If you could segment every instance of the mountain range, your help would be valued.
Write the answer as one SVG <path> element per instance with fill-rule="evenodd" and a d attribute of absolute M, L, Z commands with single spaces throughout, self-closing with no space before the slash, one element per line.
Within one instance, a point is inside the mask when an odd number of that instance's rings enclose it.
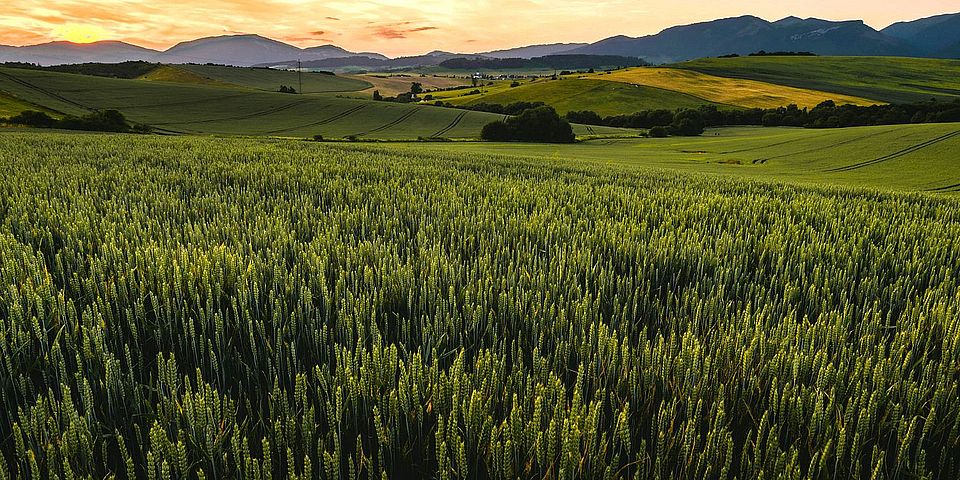
<path fill-rule="evenodd" d="M 864 55 L 960 58 L 960 12 L 898 23 L 878 31 L 859 20 L 833 21 L 810 18 L 789 17 L 773 22 L 754 16 L 743 16 L 668 28 L 656 34 L 641 37 L 615 36 L 589 44 L 565 43 L 525 46 L 517 48 L 469 54 L 435 51 L 424 55 L 394 58 L 371 52 L 351 52 L 333 45 L 301 48 L 257 35 L 232 35 L 203 38 L 180 43 L 164 51 L 154 50 L 118 41 L 104 41 L 87 44 L 78 44 L 60 41 L 22 47 L 0 46 L 0 62 L 23 62 L 50 65 L 74 63 L 113 63 L 136 60 L 175 64 L 188 63 L 212 63 L 239 66 L 294 66 L 298 60 L 309 68 L 340 68 L 352 66 L 364 68 L 397 68 L 436 65 L 452 58 L 472 57 L 489 58 L 530 58 L 562 54 L 591 55 L 611 55 L 643 58 L 652 63 L 666 63 L 731 54 L 747 54 L 758 51 L 802 51 L 825 55 Z"/>

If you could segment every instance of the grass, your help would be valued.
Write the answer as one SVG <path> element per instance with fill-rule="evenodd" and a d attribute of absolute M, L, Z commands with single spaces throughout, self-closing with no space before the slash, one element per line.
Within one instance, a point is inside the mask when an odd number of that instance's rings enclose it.
<path fill-rule="evenodd" d="M 646 167 L 692 173 L 709 173 L 748 179 L 795 183 L 807 185 L 832 185 L 902 191 L 924 191 L 953 194 L 960 191 L 960 167 L 955 154 L 960 148 L 960 124 L 924 124 L 818 130 L 791 128 L 738 127 L 708 130 L 702 137 L 674 137 L 662 139 L 602 139 L 574 145 L 482 144 L 395 146 L 399 149 L 464 154 L 494 153 L 500 155 L 543 160 L 563 160 L 574 163 L 588 163 L 615 170 L 629 170 Z"/>
<path fill-rule="evenodd" d="M 471 91 L 446 92 L 452 96 L 443 100 L 454 104 L 467 105 L 479 103 L 507 104 L 519 101 L 533 102 L 540 101 L 552 106 L 560 113 L 577 110 L 593 110 L 603 116 L 634 113 L 641 110 L 691 108 L 714 103 L 698 97 L 657 87 L 628 85 L 624 83 L 590 79 L 567 78 L 562 80 L 542 80 L 524 83 L 520 86 L 511 88 L 508 82 L 501 82 L 492 87 L 484 87 L 484 93 L 477 95 L 462 96 L 464 92 Z"/>
<path fill-rule="evenodd" d="M 140 80 L 165 82 L 186 84 L 193 85 L 203 85 L 225 87 L 229 88 L 238 87 L 238 85 L 231 84 L 195 73 L 181 66 L 167 65 L 161 65 L 146 74 L 139 77 Z"/>
<path fill-rule="evenodd" d="M 26 110 L 34 110 L 43 109 L 12 96 L 0 90 L 0 117 L 8 117 L 16 115 Z"/>
<path fill-rule="evenodd" d="M 292 95 L 216 86 L 114 79 L 36 71 L 0 69 L 0 89 L 13 93 L 25 103 L 42 105 L 51 110 L 67 114 L 82 114 L 94 109 L 117 109 L 133 121 L 150 125 L 169 133 L 311 137 L 316 134 L 336 139 L 353 135 L 366 139 L 413 139 L 433 136 L 438 133 L 450 138 L 477 138 L 483 125 L 503 117 L 498 115 L 429 106 L 409 105 L 341 98 L 327 95 Z M 581 133 L 588 133 L 587 127 L 577 127 Z M 610 132 L 624 132 L 616 129 L 603 129 Z"/>
<path fill-rule="evenodd" d="M 417 74 L 393 74 L 382 73 L 378 74 L 364 74 L 344 75 L 344 77 L 362 81 L 370 85 L 367 89 L 345 94 L 349 96 L 355 96 L 369 99 L 377 89 L 383 97 L 395 96 L 401 93 L 409 92 L 412 82 L 421 82 L 425 90 L 470 85 L 470 79 L 431 75 L 421 76 Z"/>
<path fill-rule="evenodd" d="M 276 92 L 281 85 L 291 86 L 299 90 L 299 83 L 302 78 L 303 85 L 301 94 L 354 92 L 364 90 L 371 87 L 371 83 L 358 79 L 317 72 L 303 72 L 301 77 L 294 71 L 259 68 L 251 68 L 205 65 L 181 65 L 177 67 L 200 77 L 216 81 L 269 92 Z"/>
<path fill-rule="evenodd" d="M 724 130 L 722 136 L 606 144 L 571 146 L 515 145 L 453 145 L 434 152 L 421 145 L 344 145 L 290 140 L 0 132 L 0 394 L 0 478 L 474 479 L 793 478 L 959 478 L 960 445 L 960 200 L 945 196 L 778 182 L 783 177 L 703 174 L 712 166 L 758 172 L 789 164 L 800 170 L 837 168 L 925 145 L 923 155 L 892 158 L 902 178 L 939 165 L 942 177 L 957 177 L 953 140 L 929 143 L 957 125 L 819 132 L 779 129 Z M 715 165 L 723 157 L 769 159 L 757 165 Z M 680 149 L 703 149 L 704 161 L 679 157 Z"/>
<path fill-rule="evenodd" d="M 749 108 L 775 108 L 791 104 L 795 104 L 802 108 L 807 107 L 811 108 L 826 100 L 833 100 L 838 104 L 872 105 L 883 102 L 845 95 L 785 86 L 752 80 L 721 77 L 700 73 L 695 71 L 670 68 L 631 68 L 610 73 L 585 76 L 587 78 L 626 83 L 659 88 L 680 92 L 710 101 L 714 103 Z"/>
<path fill-rule="evenodd" d="M 740 57 L 723 59 L 702 59 L 679 64 L 674 67 L 724 77 L 748 79 L 777 84 L 869 98 L 891 103 L 903 103 L 925 101 L 933 98 L 949 100 L 960 96 L 960 60 L 947 60 L 883 57 Z"/>

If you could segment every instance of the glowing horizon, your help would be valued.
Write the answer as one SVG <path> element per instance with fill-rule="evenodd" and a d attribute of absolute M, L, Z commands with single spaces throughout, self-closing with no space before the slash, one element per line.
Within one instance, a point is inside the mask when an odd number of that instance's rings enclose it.
<path fill-rule="evenodd" d="M 187 0 L 169 0 L 162 6 L 129 0 L 62 0 L 53 5 L 50 1 L 22 0 L 0 12 L 0 44 L 18 46 L 65 40 L 80 44 L 112 39 L 162 51 L 180 42 L 203 37 L 234 34 L 256 34 L 301 47 L 332 44 L 354 51 L 373 51 L 393 56 L 420 54 L 434 49 L 467 53 L 546 43 L 592 42 L 615 35 L 639 36 L 656 33 L 666 27 L 750 14 L 773 21 L 790 15 L 838 20 L 863 20 L 877 30 L 895 22 L 958 11 L 956 0 L 887 1 L 881 8 L 864 0 L 843 1 L 812 0 L 799 4 L 746 0 L 718 3 L 699 0 L 612 0 L 599 4 L 589 0 L 480 0 L 461 6 L 447 0 L 423 0 L 414 4 L 397 0 L 298 2 L 294 0 L 209 0 L 201 3 Z"/>

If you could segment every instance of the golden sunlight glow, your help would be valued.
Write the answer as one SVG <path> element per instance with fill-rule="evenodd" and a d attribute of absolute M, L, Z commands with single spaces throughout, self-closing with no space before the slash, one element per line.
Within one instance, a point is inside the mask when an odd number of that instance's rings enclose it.
<path fill-rule="evenodd" d="M 91 43 L 111 38 L 108 31 L 100 27 L 91 25 L 75 24 L 67 24 L 57 28 L 54 32 L 54 37 L 75 43 Z"/>

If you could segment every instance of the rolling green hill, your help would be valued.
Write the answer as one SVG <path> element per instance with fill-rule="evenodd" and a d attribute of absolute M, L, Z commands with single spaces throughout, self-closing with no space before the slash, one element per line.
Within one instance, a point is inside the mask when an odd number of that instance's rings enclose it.
<path fill-rule="evenodd" d="M 149 125 L 168 133 L 289 136 L 306 137 L 317 135 L 336 138 L 350 136 L 375 139 L 415 139 L 419 137 L 477 138 L 483 125 L 503 117 L 498 115 L 430 106 L 401 104 L 342 98 L 329 95 L 291 95 L 217 86 L 114 79 L 28 70 L 0 69 L 0 90 L 10 92 L 23 102 L 43 106 L 55 112 L 77 115 L 96 109 L 117 109 L 133 121 Z M 616 129 L 576 126 L 578 134 L 621 133 L 625 131 Z"/>
<path fill-rule="evenodd" d="M 691 108 L 707 104 L 720 105 L 692 95 L 656 87 L 632 85 L 620 82 L 589 79 L 566 78 L 561 80 L 527 83 L 513 88 L 503 84 L 486 89 L 489 93 L 467 96 L 451 96 L 442 100 L 453 104 L 468 105 L 481 103 L 506 104 L 521 101 L 530 102 L 541 101 L 554 107 L 560 113 L 577 110 L 593 110 L 603 116 L 634 113 L 641 110 Z M 462 95 L 463 92 L 447 92 L 453 95 Z"/>
<path fill-rule="evenodd" d="M 960 60 L 947 60 L 885 57 L 739 57 L 702 59 L 678 64 L 673 67 L 725 77 L 748 79 L 801 88 L 806 88 L 874 99 L 892 103 L 905 103 L 929 100 L 933 98 L 944 100 L 960 97 Z"/>
<path fill-rule="evenodd" d="M 356 78 L 348 78 L 325 73 L 309 72 L 303 72 L 301 77 L 294 71 L 279 70 L 260 68 L 247 68 L 207 65 L 179 65 L 175 67 L 185 70 L 201 77 L 254 89 L 273 92 L 277 91 L 281 85 L 291 86 L 299 89 L 299 81 L 302 77 L 303 86 L 302 93 L 308 94 L 315 93 L 333 93 L 361 91 L 370 88 L 372 84 Z"/>
<path fill-rule="evenodd" d="M 960 193 L 960 167 L 955 154 L 960 150 L 960 123 L 864 127 L 822 130 L 816 129 L 742 127 L 710 129 L 702 137 L 674 137 L 662 139 L 614 139 L 590 141 L 575 145 L 492 144 L 459 143 L 444 145 L 396 145 L 397 149 L 457 153 L 496 153 L 501 155 L 535 158 L 565 159 L 572 162 L 600 164 L 606 168 L 631 170 L 640 167 L 718 174 L 743 178 L 818 185 L 829 184 L 906 191 L 926 191 L 940 193 Z"/>

